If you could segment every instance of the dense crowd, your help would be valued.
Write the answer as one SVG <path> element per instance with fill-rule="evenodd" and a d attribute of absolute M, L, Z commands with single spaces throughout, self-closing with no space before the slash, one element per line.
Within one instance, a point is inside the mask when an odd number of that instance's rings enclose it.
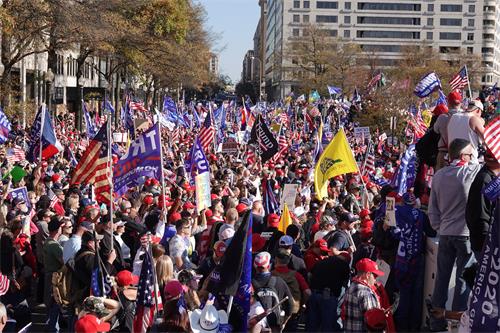
<path fill-rule="evenodd" d="M 284 120 L 286 147 L 278 156 L 264 163 L 256 150 L 253 157 L 246 142 L 240 142 L 237 153 L 228 154 L 210 148 L 206 153 L 210 166 L 211 206 L 198 212 L 195 187 L 183 165 L 198 131 L 194 128 L 181 128 L 173 140 L 171 131 L 164 129 L 163 151 L 166 180 L 143 177 L 141 184 L 115 195 L 112 208 L 96 201 L 92 186 L 69 182 L 74 168 L 71 158 L 80 159 L 89 142 L 71 126 L 71 118 L 60 116 L 55 126 L 60 140 L 67 149 L 41 162 L 12 161 L 12 148 L 25 150 L 32 138 L 14 122 L 7 141 L 0 152 L 2 183 L 0 207 L 1 282 L 0 331 L 14 332 L 30 324 L 32 308 L 42 303 L 47 314 L 45 331 L 106 332 L 223 332 L 240 331 L 247 327 L 250 332 L 283 331 L 405 332 L 422 330 L 423 292 L 425 268 L 426 237 L 439 236 L 436 279 L 432 300 L 427 300 L 431 330 L 444 330 L 448 320 L 462 320 L 466 329 L 469 292 L 475 277 L 474 262 L 479 259 L 493 219 L 493 204 L 480 191 L 497 176 L 500 166 L 492 152 L 480 149 L 484 138 L 483 103 L 473 100 L 464 111 L 460 94 L 451 92 L 447 105 L 436 105 L 428 131 L 435 137 L 437 155 L 434 165 L 425 165 L 423 156 L 418 156 L 413 183 L 401 193 L 393 180 L 400 167 L 402 157 L 413 142 L 415 136 L 408 136 L 405 143 L 390 142 L 372 129 L 372 137 L 355 137 L 352 114 L 361 110 L 336 101 L 320 103 L 320 112 L 313 114 L 305 105 L 292 105 L 296 115 L 280 118 L 278 107 L 263 111 Z M 236 299 L 229 314 L 226 295 L 215 294 L 210 287 L 211 272 L 225 261 L 234 236 L 250 217 L 252 221 L 251 238 L 252 266 L 249 312 L 242 317 Z M 342 125 L 360 166 L 360 172 L 336 176 L 328 181 L 328 197 L 318 198 L 315 192 L 313 174 L 322 137 L 318 133 L 324 122 L 332 134 Z M 297 185 L 287 227 L 282 229 L 283 213 L 279 207 L 269 208 L 272 197 L 278 202 L 287 183 Z M 144 292 L 152 304 L 153 324 L 142 318 L 145 304 L 135 302 Z M 455 266 L 455 291 L 451 308 L 446 309 L 448 286 Z M 388 198 L 394 198 L 394 225 L 387 216 Z M 228 115 L 227 137 L 241 123 Z M 191 111 L 204 119 L 208 110 L 199 105 Z M 12 190 L 26 187 L 27 198 L 12 195 Z M 13 177 L 11 170 L 16 166 L 25 172 L 21 178 Z M 373 169 L 367 171 L 366 155 L 374 155 Z M 119 144 L 117 150 L 125 153 L 127 145 Z"/>

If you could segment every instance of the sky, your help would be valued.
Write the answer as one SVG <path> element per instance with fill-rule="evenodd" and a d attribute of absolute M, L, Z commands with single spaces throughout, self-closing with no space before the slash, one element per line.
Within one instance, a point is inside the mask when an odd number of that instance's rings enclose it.
<path fill-rule="evenodd" d="M 207 12 L 207 17 L 206 28 L 215 33 L 217 37 L 214 42 L 213 51 L 219 54 L 219 70 L 221 74 L 229 75 L 235 85 L 241 78 L 242 64 L 245 53 L 250 49 L 253 49 L 253 37 L 260 15 L 260 8 L 258 5 L 258 0 L 198 0 L 205 8 Z"/>

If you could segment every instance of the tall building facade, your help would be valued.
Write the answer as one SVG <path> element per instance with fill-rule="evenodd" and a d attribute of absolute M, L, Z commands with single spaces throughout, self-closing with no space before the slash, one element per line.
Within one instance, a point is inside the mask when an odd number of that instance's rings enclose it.
<path fill-rule="evenodd" d="M 415 1 L 389 0 L 378 1 L 370 0 L 345 0 L 331 1 L 309 0 L 266 0 L 266 25 L 264 65 L 268 97 L 274 99 L 282 98 L 288 94 L 296 83 L 286 74 L 295 69 L 291 61 L 282 55 L 286 50 L 288 42 L 295 37 L 302 37 L 308 24 L 315 24 L 328 31 L 330 36 L 339 38 L 344 41 L 359 44 L 363 52 L 376 55 L 381 66 L 393 66 L 401 55 L 402 48 L 407 45 L 426 45 L 432 48 L 444 58 L 455 58 L 462 54 L 471 54 L 481 57 L 483 70 L 482 84 L 493 85 L 500 77 L 500 0 L 419 0 Z"/>
<path fill-rule="evenodd" d="M 216 54 L 212 53 L 210 57 L 209 64 L 209 72 L 215 76 L 218 76 L 219 74 L 219 56 Z"/>

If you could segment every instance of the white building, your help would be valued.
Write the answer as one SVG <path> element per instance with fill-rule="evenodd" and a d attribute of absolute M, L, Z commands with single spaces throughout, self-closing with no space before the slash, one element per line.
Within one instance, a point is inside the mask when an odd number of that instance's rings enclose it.
<path fill-rule="evenodd" d="M 497 9 L 500 0 L 433 0 L 401 1 L 389 0 L 379 1 L 369 0 L 331 1 L 309 0 L 269 0 L 265 3 L 259 2 L 266 7 L 266 19 L 265 62 L 266 84 L 273 98 L 282 98 L 291 91 L 294 82 L 287 80 L 286 71 L 293 68 L 290 60 L 279 56 L 286 48 L 287 41 L 294 37 L 302 36 L 307 24 L 317 24 L 329 31 L 331 36 L 359 44 L 364 52 L 376 54 L 384 66 L 392 66 L 400 55 L 402 46 L 427 44 L 444 57 L 452 57 L 459 52 L 481 56 L 485 72 L 481 83 L 492 86 L 500 77 L 500 15 Z"/>
<path fill-rule="evenodd" d="M 209 72 L 215 76 L 218 77 L 219 75 L 219 56 L 216 54 L 212 53 L 210 57 L 209 64 Z"/>

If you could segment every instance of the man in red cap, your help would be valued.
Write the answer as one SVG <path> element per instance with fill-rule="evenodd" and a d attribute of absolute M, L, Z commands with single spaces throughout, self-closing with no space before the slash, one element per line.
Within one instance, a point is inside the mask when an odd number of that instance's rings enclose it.
<path fill-rule="evenodd" d="M 347 332 L 366 332 L 367 328 L 364 315 L 369 310 L 375 308 L 381 308 L 379 297 L 377 295 L 374 290 L 377 276 L 383 276 L 384 272 L 380 271 L 376 263 L 370 259 L 364 258 L 359 261 L 356 265 L 357 275 L 353 278 L 352 283 L 348 290 L 344 301 L 343 316 L 344 330 Z"/>
<path fill-rule="evenodd" d="M 274 257 L 279 246 L 279 239 L 285 234 L 278 229 L 280 218 L 280 216 L 274 213 L 267 215 L 267 229 L 261 234 L 264 238 L 268 239 L 266 247 L 267 251 L 271 253 Z"/>
<path fill-rule="evenodd" d="M 455 91 L 450 92 L 447 98 L 448 102 L 448 112 L 443 114 L 439 115 L 433 127 L 435 132 L 441 136 L 438 143 L 438 152 L 436 164 L 435 169 L 436 172 L 442 168 L 446 165 L 445 158 L 446 153 L 447 155 L 449 142 L 448 139 L 448 123 L 450 119 L 455 113 L 462 112 L 461 107 L 462 100 L 462 96 L 459 91 L 455 90 Z"/>

